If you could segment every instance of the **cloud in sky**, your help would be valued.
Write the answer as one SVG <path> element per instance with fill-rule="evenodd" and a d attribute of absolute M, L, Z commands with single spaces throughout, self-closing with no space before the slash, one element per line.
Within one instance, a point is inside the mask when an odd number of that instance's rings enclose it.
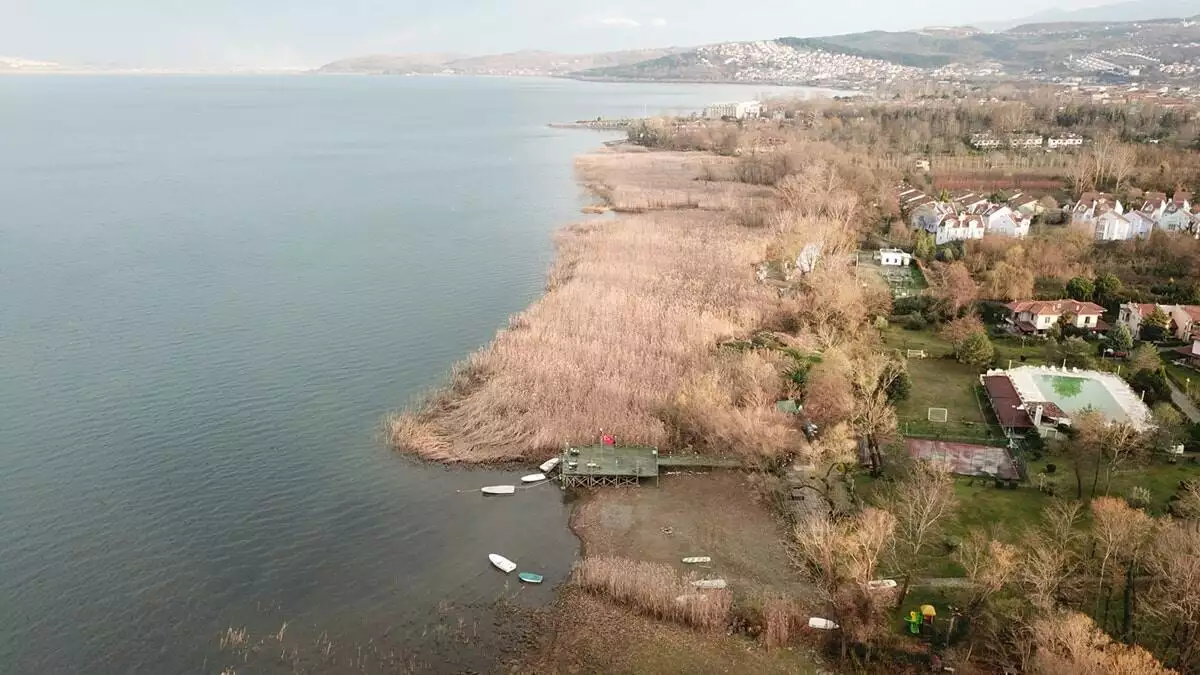
<path fill-rule="evenodd" d="M 651 20 L 650 25 L 658 27 L 665 26 L 667 25 L 667 19 L 660 17 Z"/>
<path fill-rule="evenodd" d="M 640 27 L 641 23 L 639 21 L 626 17 L 606 17 L 596 20 L 599 24 L 610 27 L 625 28 L 633 28 Z"/>

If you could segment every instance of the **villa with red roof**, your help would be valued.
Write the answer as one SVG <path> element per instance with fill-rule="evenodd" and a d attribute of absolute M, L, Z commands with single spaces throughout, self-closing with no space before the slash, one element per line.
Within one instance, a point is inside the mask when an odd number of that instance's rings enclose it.
<path fill-rule="evenodd" d="M 1200 339 L 1200 305 L 1162 305 L 1151 303 L 1125 303 L 1120 306 L 1118 317 L 1118 322 L 1125 324 L 1130 330 L 1134 338 L 1138 336 L 1143 322 L 1157 307 L 1170 317 L 1170 322 L 1167 328 L 1168 332 L 1180 340 Z"/>
<path fill-rule="evenodd" d="M 1012 313 L 1008 320 L 1017 331 L 1027 334 L 1044 334 L 1057 323 L 1064 314 L 1073 316 L 1072 325 L 1078 328 L 1094 331 L 1107 328 L 1100 320 L 1105 308 L 1095 303 L 1070 300 L 1039 301 L 1035 300 L 1023 300 L 1010 303 L 1006 307 Z"/>

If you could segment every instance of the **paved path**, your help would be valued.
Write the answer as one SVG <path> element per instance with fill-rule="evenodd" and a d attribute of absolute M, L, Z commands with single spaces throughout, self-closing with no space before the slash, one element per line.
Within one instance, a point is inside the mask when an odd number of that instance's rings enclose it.
<path fill-rule="evenodd" d="M 1200 423 L 1200 410 L 1180 388 L 1168 377 L 1166 381 L 1171 390 L 1171 394 L 1172 400 L 1175 404 L 1193 423 Z"/>

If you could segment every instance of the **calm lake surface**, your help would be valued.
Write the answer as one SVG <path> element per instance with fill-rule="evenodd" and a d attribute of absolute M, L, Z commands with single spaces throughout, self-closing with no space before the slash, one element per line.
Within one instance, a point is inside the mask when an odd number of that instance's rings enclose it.
<path fill-rule="evenodd" d="M 693 111 L 713 101 L 750 98 L 763 88 L 585 83 L 557 80 L 327 77 L 28 77 L 0 77 L 0 673 L 148 673 L 292 672 L 297 662 L 318 672 L 485 670 L 504 636 L 494 628 L 498 598 L 524 607 L 546 605 L 577 553 L 562 494 L 552 484 L 487 502 L 477 487 L 516 479 L 520 472 L 453 470 L 415 463 L 385 449 L 377 436 L 383 416 L 439 382 L 453 363 L 489 340 L 506 317 L 537 298 L 552 258 L 551 233 L 578 216 L 583 199 L 572 174 L 572 157 L 613 136 L 546 128 L 551 120 Z M 487 565 L 487 552 L 500 552 L 548 578 L 543 587 L 521 587 Z M 221 646 L 219 637 L 228 627 L 245 628 L 258 653 Z"/>

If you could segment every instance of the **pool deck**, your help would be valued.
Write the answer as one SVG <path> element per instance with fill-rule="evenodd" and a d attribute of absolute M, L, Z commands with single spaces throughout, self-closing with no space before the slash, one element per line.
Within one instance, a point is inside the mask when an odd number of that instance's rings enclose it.
<path fill-rule="evenodd" d="M 1150 410 L 1128 384 L 1118 376 L 1107 372 L 1050 366 L 1024 366 L 996 373 L 1007 375 L 1023 402 L 1053 401 L 1069 414 L 1077 412 L 1077 408 L 1073 409 L 1052 392 L 1046 392 L 1038 381 L 1040 377 L 1069 377 L 1090 380 L 1102 385 L 1113 402 L 1120 408 L 1120 412 L 1109 410 L 1099 410 L 1113 422 L 1127 422 L 1140 430 L 1150 429 Z"/>

